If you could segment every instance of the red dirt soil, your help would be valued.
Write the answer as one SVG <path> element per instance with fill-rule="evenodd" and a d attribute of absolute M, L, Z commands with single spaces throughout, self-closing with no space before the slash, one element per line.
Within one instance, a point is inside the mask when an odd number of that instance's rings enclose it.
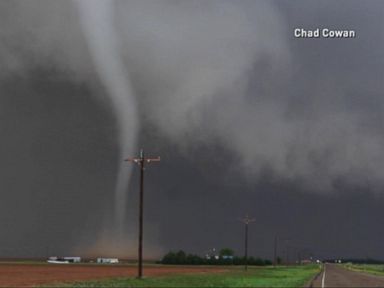
<path fill-rule="evenodd" d="M 89 280 L 93 280 L 117 277 L 135 277 L 137 274 L 137 268 L 134 266 L 126 266 L 122 265 L 116 266 L 103 265 L 57 264 L 16 264 L 0 263 L 0 287 L 30 287 L 38 285 L 59 283 Z M 183 274 L 213 272 L 222 272 L 226 270 L 212 267 L 190 267 L 160 266 L 148 266 L 143 269 L 145 276 L 154 276 L 174 274 Z"/>

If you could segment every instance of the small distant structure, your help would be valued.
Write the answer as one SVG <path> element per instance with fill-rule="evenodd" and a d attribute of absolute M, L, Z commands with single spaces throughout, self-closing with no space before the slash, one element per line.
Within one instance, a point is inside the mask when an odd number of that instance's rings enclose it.
<path fill-rule="evenodd" d="M 214 248 L 210 249 L 206 254 L 205 257 L 207 260 L 214 259 L 218 260 L 219 259 L 219 255 L 217 253 L 216 248 Z"/>
<path fill-rule="evenodd" d="M 234 256 L 232 255 L 222 255 L 222 257 L 221 255 L 222 259 L 227 260 L 233 260 L 234 258 Z"/>
<path fill-rule="evenodd" d="M 341 259 L 336 259 L 335 258 L 334 263 L 338 263 L 338 264 L 342 263 Z"/>
<path fill-rule="evenodd" d="M 63 257 L 51 256 L 53 257 L 48 257 L 50 258 L 46 261 L 49 263 L 56 264 L 63 264 L 76 263 L 80 263 L 81 261 L 81 257 Z"/>
<path fill-rule="evenodd" d="M 119 263 L 119 259 L 117 258 L 97 258 L 97 263 L 106 264 L 115 264 Z"/>
<path fill-rule="evenodd" d="M 64 260 L 69 262 L 70 263 L 80 263 L 81 261 L 81 257 L 63 257 Z"/>
<path fill-rule="evenodd" d="M 64 261 L 64 260 L 59 258 L 59 257 L 54 256 L 52 257 L 48 257 L 50 258 L 46 261 L 49 263 L 54 264 L 67 264 L 70 262 L 68 261 Z"/>

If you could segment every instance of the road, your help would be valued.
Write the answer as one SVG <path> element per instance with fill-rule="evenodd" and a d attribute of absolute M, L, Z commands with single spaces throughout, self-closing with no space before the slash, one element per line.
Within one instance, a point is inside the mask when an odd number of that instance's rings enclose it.
<path fill-rule="evenodd" d="M 372 275 L 364 273 L 352 271 L 347 269 L 340 265 L 334 264 L 325 264 L 325 268 L 323 272 L 318 276 L 312 284 L 312 287 L 367 287 L 384 287 L 384 277 Z"/>

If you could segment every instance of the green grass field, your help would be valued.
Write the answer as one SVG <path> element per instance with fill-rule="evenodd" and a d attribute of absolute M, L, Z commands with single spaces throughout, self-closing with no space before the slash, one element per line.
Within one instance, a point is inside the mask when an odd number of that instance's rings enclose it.
<path fill-rule="evenodd" d="M 343 265 L 348 269 L 360 272 L 364 272 L 376 275 L 384 276 L 384 264 L 357 264 L 347 263 Z"/>
<path fill-rule="evenodd" d="M 320 270 L 320 265 L 302 265 L 304 266 L 281 267 L 274 268 L 272 267 L 250 267 L 247 272 L 239 270 L 239 267 L 235 268 L 229 268 L 228 272 L 215 273 L 209 274 L 199 274 L 179 275 L 155 277 L 149 277 L 141 280 L 133 278 L 119 278 L 97 281 L 79 282 L 57 285 L 61 287 L 302 287 L 310 281 Z"/>

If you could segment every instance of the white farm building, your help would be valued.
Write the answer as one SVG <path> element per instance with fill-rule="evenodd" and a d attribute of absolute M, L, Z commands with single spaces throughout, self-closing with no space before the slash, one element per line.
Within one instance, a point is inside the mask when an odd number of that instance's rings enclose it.
<path fill-rule="evenodd" d="M 113 264 L 119 263 L 119 262 L 118 258 L 97 258 L 97 263 Z"/>

